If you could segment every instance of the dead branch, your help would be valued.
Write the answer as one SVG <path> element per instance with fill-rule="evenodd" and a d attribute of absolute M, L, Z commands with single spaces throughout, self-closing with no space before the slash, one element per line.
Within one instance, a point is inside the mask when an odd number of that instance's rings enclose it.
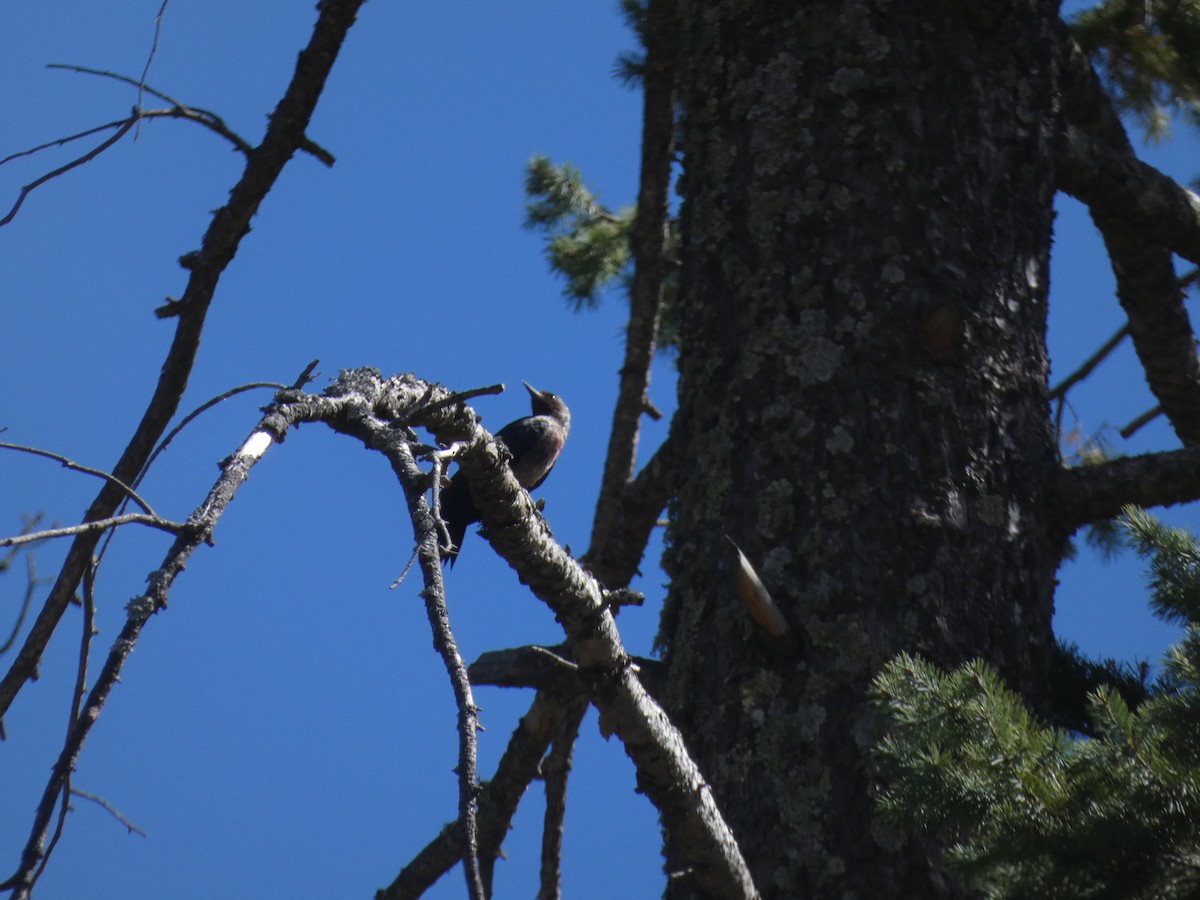
<path fill-rule="evenodd" d="M 1118 329 L 1112 336 L 1073 372 L 1067 376 L 1049 391 L 1048 397 L 1051 401 L 1065 397 L 1066 393 L 1074 386 L 1088 377 L 1100 363 L 1104 361 L 1129 334 L 1129 327 L 1126 323 Z"/>
<path fill-rule="evenodd" d="M 529 710 L 519 723 L 504 752 L 494 775 L 485 785 L 480 795 L 478 817 L 480 856 L 485 867 L 495 858 L 520 800 L 532 781 L 560 723 L 569 720 L 580 721 L 588 706 L 587 699 L 573 689 L 560 686 L 538 692 Z M 463 856 L 462 831 L 452 821 L 405 866 L 389 886 L 377 892 L 375 900 L 416 900 Z"/>
<path fill-rule="evenodd" d="M 463 834 L 464 848 L 463 861 L 469 896 L 474 900 L 484 900 L 486 894 L 480 870 L 476 807 L 479 792 L 476 737 L 479 726 L 478 707 L 475 703 L 465 664 L 458 650 L 450 624 L 440 557 L 440 539 L 437 525 L 424 496 L 428 480 L 412 455 L 411 436 L 392 429 L 393 439 L 385 453 L 402 483 L 412 521 L 425 588 L 421 593 L 433 633 L 434 646 L 441 657 L 449 675 L 458 711 L 459 755 L 457 770 L 459 786 L 459 824 Z"/>
<path fill-rule="evenodd" d="M 8 449 L 48 458 L 57 461 L 64 467 L 102 478 L 117 486 L 125 492 L 128 498 L 136 502 L 151 518 L 159 518 L 147 502 L 136 493 L 133 488 L 111 474 L 102 470 L 82 465 L 65 456 L 53 452 L 38 448 L 6 442 L 0 442 L 0 448 Z"/>
<path fill-rule="evenodd" d="M 92 801 L 100 806 L 127 829 L 130 834 L 135 833 L 143 837 L 148 837 L 147 833 L 129 819 L 102 797 L 77 788 L 72 788 L 69 794 Z"/>
<path fill-rule="evenodd" d="M 173 534 L 178 534 L 185 528 L 184 524 L 171 521 L 155 515 L 135 513 L 86 522 L 79 525 L 39 531 L 15 536 L 0 538 L 0 547 L 14 546 L 37 541 L 66 536 L 82 535 L 105 531 L 126 524 L 143 524 Z"/>
<path fill-rule="evenodd" d="M 540 885 L 536 900 L 558 900 L 561 896 L 561 869 L 567 785 L 572 765 L 572 758 L 579 725 L 579 721 L 562 721 L 553 739 L 550 752 L 542 762 L 542 775 L 545 788 L 546 806 L 543 824 L 540 873 Z"/>
<path fill-rule="evenodd" d="M 340 48 L 364 0 L 323 0 L 310 42 L 301 52 L 291 81 L 270 120 L 262 142 L 248 154 L 242 177 L 230 192 L 228 202 L 215 212 L 190 268 L 187 286 L 177 305 L 176 332 L 161 371 L 160 378 L 142 420 L 111 473 L 126 484 L 136 478 L 176 410 L 195 361 L 206 315 L 223 271 L 233 259 L 255 213 L 275 183 L 287 162 L 306 142 L 305 132 Z M 0 682 L 0 718 L 6 712 L 18 692 L 34 672 L 44 650 L 77 587 L 99 539 L 98 531 L 76 536 L 53 587 L 12 666 Z M 124 493 L 109 483 L 102 489 L 85 514 L 85 522 L 110 517 Z"/>
<path fill-rule="evenodd" d="M 249 437 L 238 450 L 222 462 L 220 476 L 204 501 L 189 516 L 186 527 L 177 536 L 159 568 L 149 574 L 147 591 L 129 602 L 124 626 L 112 646 L 82 709 L 74 708 L 68 734 L 35 813 L 32 827 L 17 870 L 0 888 L 12 888 L 14 900 L 28 900 L 33 885 L 46 864 L 62 826 L 63 811 L 54 838 L 48 846 L 46 840 L 53 809 L 59 796 L 66 804 L 70 778 L 84 744 L 143 629 L 153 615 L 166 607 L 171 586 L 197 547 L 209 540 L 218 520 L 253 467 L 273 442 L 281 441 L 290 423 L 273 405 Z M 91 637 L 92 619 L 85 602 L 85 631 L 77 680 L 77 698 L 83 695 L 87 648 Z"/>

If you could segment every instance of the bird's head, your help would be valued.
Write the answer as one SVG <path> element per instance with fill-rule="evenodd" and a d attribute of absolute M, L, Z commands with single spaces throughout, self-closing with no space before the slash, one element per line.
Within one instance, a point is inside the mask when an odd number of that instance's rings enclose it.
<path fill-rule="evenodd" d="M 522 382 L 531 396 L 532 411 L 534 415 L 544 415 L 554 419 L 560 423 L 565 430 L 569 430 L 571 417 L 569 409 L 563 400 L 555 394 L 545 391 L 541 391 L 535 388 L 527 382 Z"/>

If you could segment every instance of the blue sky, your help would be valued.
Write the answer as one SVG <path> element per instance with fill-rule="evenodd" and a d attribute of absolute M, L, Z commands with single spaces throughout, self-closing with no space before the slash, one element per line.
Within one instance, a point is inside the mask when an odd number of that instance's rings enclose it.
<path fill-rule="evenodd" d="M 370 896 L 456 812 L 452 694 L 432 645 L 415 583 L 388 590 L 408 559 L 412 539 L 400 494 L 384 462 L 323 428 L 305 427 L 268 453 L 219 525 L 215 547 L 198 552 L 174 589 L 170 608 L 151 621 L 82 757 L 74 784 L 108 799 L 150 835 L 133 837 L 99 808 L 80 800 L 40 889 L 42 897 L 135 898 L 228 896 Z M 629 203 L 636 191 L 641 100 L 610 77 L 615 56 L 632 45 L 613 4 L 461 3 L 448 5 L 369 3 L 347 42 L 309 134 L 339 158 L 333 170 L 300 156 L 289 165 L 221 283 L 184 409 L 244 381 L 291 381 L 314 356 L 325 376 L 358 364 L 409 372 L 461 389 L 502 380 L 517 389 L 476 406 L 493 429 L 528 411 L 521 378 L 564 395 L 575 414 L 570 445 L 542 492 L 558 538 L 580 551 L 587 543 L 621 360 L 622 302 L 616 297 L 597 313 L 572 315 L 546 269 L 539 237 L 521 229 L 523 164 L 536 152 L 573 162 L 610 205 Z M 176 257 L 192 249 L 240 170 L 239 157 L 212 135 L 181 122 L 148 122 L 138 138 L 33 193 L 15 222 L 0 232 L 0 265 L 6 296 L 0 363 L 9 388 L 0 409 L 5 440 L 45 447 L 98 467 L 110 467 L 141 413 L 172 333 L 151 311 L 185 284 Z M 136 93 L 110 81 L 43 68 L 57 61 L 139 75 L 150 47 L 159 0 L 47 2 L 9 5 L 0 16 L 0 156 L 126 114 Z M 149 83 L 186 102 L 218 111 L 233 129 L 255 142 L 312 27 L 311 4 L 171 3 Z M 619 744 L 599 738 L 592 718 L 585 725 L 569 790 L 565 884 L 567 896 L 656 896 L 661 884 L 656 814 L 638 794 Z M 9 739 L 0 749 L 0 870 L 14 865 L 65 723 L 80 622 L 76 610 L 6 721 Z M 1129 556 L 1105 565 L 1086 553 L 1061 571 L 1058 626 L 1087 651 L 1156 660 L 1174 634 L 1146 613 L 1141 569 Z M 1100 242 L 1078 205 L 1062 201 L 1055 250 L 1050 340 L 1056 373 L 1070 371 L 1123 322 Z M 475 537 L 449 579 L 452 621 L 466 657 L 497 647 L 560 639 L 554 620 Z M 146 481 L 142 492 L 165 516 L 184 518 L 255 422 L 265 393 L 225 403 L 183 432 Z M 16 531 L 21 513 L 43 511 L 48 522 L 73 523 L 97 490 L 94 480 L 24 455 L 0 454 L 0 532 Z M 113 543 L 98 585 L 101 654 L 168 544 L 164 535 L 128 529 Z M 1153 404 L 1128 346 L 1071 396 L 1085 432 L 1124 423 Z M 496 875 L 499 896 L 533 895 L 542 809 L 537 785 L 523 804 Z M 490 773 L 530 696 L 483 688 L 482 774 Z M 646 563 L 647 606 L 621 614 L 621 628 L 632 651 L 649 652 L 664 578 Z M 1145 149 L 1145 157 L 1181 179 L 1194 175 L 1195 137 L 1180 127 L 1173 141 Z M 27 181 L 71 157 L 66 150 L 0 167 L 0 206 Z M 1161 421 L 1115 448 L 1131 453 L 1177 446 Z M 675 406 L 671 364 L 658 362 L 651 396 L 668 414 Z M 11 574 L 0 580 L 0 622 L 7 622 L 21 587 Z M 38 574 L 52 574 L 65 544 L 38 548 Z M 642 458 L 662 439 L 664 425 L 647 425 Z M 457 871 L 432 896 L 463 896 Z M 1166 516 L 1200 531 L 1190 507 Z"/>

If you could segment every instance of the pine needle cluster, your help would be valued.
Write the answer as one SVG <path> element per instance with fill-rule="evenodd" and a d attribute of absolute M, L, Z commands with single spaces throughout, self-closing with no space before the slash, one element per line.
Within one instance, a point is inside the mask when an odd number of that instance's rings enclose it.
<path fill-rule="evenodd" d="M 963 883 L 993 898 L 1179 898 L 1200 896 L 1200 548 L 1192 534 L 1165 526 L 1140 509 L 1128 508 L 1119 520 L 1137 551 L 1149 560 L 1152 607 L 1159 616 L 1185 624 L 1184 637 L 1164 659 L 1164 675 L 1149 687 L 1113 666 L 1093 663 L 1075 676 L 1093 684 L 1075 729 L 1041 723 L 990 667 L 978 660 L 949 673 L 908 654 L 893 660 L 874 681 L 875 700 L 889 727 L 877 749 L 883 788 L 877 800 L 884 818 L 895 827 L 937 836 L 946 844 L 946 869 Z"/>

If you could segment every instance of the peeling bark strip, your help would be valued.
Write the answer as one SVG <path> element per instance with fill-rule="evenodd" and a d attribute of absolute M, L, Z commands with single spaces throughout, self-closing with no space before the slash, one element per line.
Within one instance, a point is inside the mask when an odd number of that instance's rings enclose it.
<path fill-rule="evenodd" d="M 865 698 L 869 678 L 890 655 L 907 648 L 948 664 L 982 654 L 1036 701 L 1045 672 L 1056 552 L 1050 519 L 1057 464 L 1046 399 L 1046 290 L 1052 216 L 1056 3 L 1039 1 L 909 4 L 876 0 L 779 4 L 748 0 L 682 3 L 683 222 L 679 408 L 674 430 L 681 483 L 672 512 L 667 561 L 671 582 L 661 636 L 667 647 L 668 707 L 710 783 L 764 893 L 779 897 L 948 897 L 954 894 L 922 849 L 885 836 L 875 825 L 868 754 L 878 728 Z M 798 661 L 763 655 L 732 583 L 723 535 L 734 535 L 805 648 Z M 667 889 L 672 898 L 702 894 L 684 877 Z M 669 864 L 684 869 L 670 834 Z"/>

